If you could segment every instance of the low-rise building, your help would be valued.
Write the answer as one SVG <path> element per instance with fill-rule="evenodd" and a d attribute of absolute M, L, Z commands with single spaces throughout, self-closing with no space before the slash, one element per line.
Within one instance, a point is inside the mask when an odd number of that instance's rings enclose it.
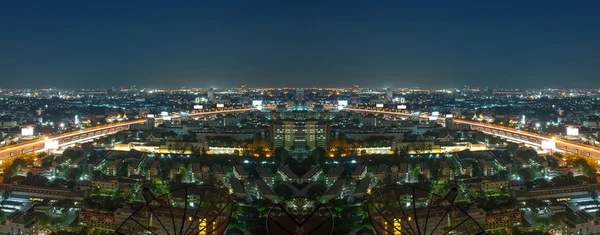
<path fill-rule="evenodd" d="M 384 180 L 387 175 L 388 167 L 387 165 L 383 164 L 382 164 L 377 167 L 377 171 L 375 173 L 375 178 L 380 181 Z"/>
<path fill-rule="evenodd" d="M 27 171 L 32 173 L 34 175 L 41 175 L 44 171 L 42 167 L 31 167 L 27 168 Z"/>
<path fill-rule="evenodd" d="M 592 190 L 600 190 L 600 184 L 588 184 L 586 185 L 578 185 L 555 187 L 551 187 L 534 189 L 528 190 L 516 191 L 515 195 L 518 201 L 525 201 L 531 199 L 546 200 L 555 199 L 561 201 L 568 201 L 573 198 L 584 197 L 589 197 Z"/>
<path fill-rule="evenodd" d="M 224 178 L 225 175 L 223 170 L 221 166 L 221 165 L 216 164 L 212 166 L 212 170 L 215 177 L 217 181 L 222 182 L 223 182 Z"/>
<path fill-rule="evenodd" d="M 254 179 L 254 182 L 256 185 L 257 186 L 260 197 L 262 197 L 273 202 L 277 202 L 278 198 L 278 197 L 267 184 L 264 180 L 260 179 Z"/>
<path fill-rule="evenodd" d="M 357 186 L 355 190 L 354 197 L 358 199 L 362 199 L 369 193 L 369 189 L 371 181 L 371 179 L 369 178 L 364 178 L 359 181 L 358 180 Z"/>
<path fill-rule="evenodd" d="M 515 157 L 515 161 L 516 159 L 519 164 L 521 168 L 529 168 L 530 166 L 529 162 L 525 160 L 520 157 Z"/>
<path fill-rule="evenodd" d="M 33 214 L 21 211 L 16 211 L 9 215 L 5 220 L 0 223 L 0 233 L 5 234 L 34 234 L 37 229 L 37 221 Z"/>
<path fill-rule="evenodd" d="M 521 225 L 521 214 L 519 210 L 515 209 L 504 209 L 502 210 L 494 210 L 486 213 L 486 226 L 485 228 L 487 233 L 495 231 L 501 230 L 515 226 Z"/>
<path fill-rule="evenodd" d="M 410 177 L 409 172 L 409 167 L 408 163 L 401 163 L 398 170 L 398 176 L 401 180 L 408 181 L 409 177 Z"/>
<path fill-rule="evenodd" d="M 118 179 L 115 178 L 107 181 L 98 180 L 100 181 L 94 181 L 92 182 L 92 186 L 94 190 L 98 190 L 100 192 L 109 192 L 113 193 L 117 191 L 119 188 L 119 184 Z"/>
<path fill-rule="evenodd" d="M 526 188 L 525 183 L 523 181 L 519 180 L 511 180 L 508 182 L 508 186 L 509 190 L 516 191 L 521 190 L 525 190 Z"/>
<path fill-rule="evenodd" d="M 91 209 L 82 209 L 79 213 L 79 221 L 80 225 L 89 226 L 98 229 L 106 231 L 114 231 L 115 227 L 115 218 L 114 213 L 105 210 Z"/>
<path fill-rule="evenodd" d="M 421 171 L 420 173 L 427 182 L 431 177 L 431 170 L 428 165 L 427 162 L 423 162 L 421 165 Z"/>
<path fill-rule="evenodd" d="M 499 192 L 503 190 L 504 189 L 508 189 L 508 181 L 502 180 L 494 180 L 484 179 L 482 182 L 482 189 L 487 192 Z"/>
<path fill-rule="evenodd" d="M 344 168 L 343 166 L 339 166 L 329 171 L 326 177 L 326 183 L 329 185 L 333 184 L 336 180 L 340 178 L 344 170 Z"/>
<path fill-rule="evenodd" d="M 567 175 L 571 172 L 574 176 L 578 176 L 582 174 L 582 173 L 581 169 L 578 169 L 574 167 L 571 165 L 568 165 L 564 166 L 556 168 L 556 174 L 561 175 Z"/>
<path fill-rule="evenodd" d="M 199 163 L 192 163 L 191 166 L 191 178 L 192 182 L 196 182 L 200 180 L 202 173 L 202 169 Z"/>
<path fill-rule="evenodd" d="M 594 218 L 587 213 L 579 212 L 573 212 L 571 213 L 567 213 L 564 220 L 562 222 L 566 225 L 566 229 L 565 234 L 600 234 L 600 223 Z"/>
<path fill-rule="evenodd" d="M 152 164 L 150 168 L 148 174 L 149 172 L 150 177 L 154 178 L 159 176 L 159 171 L 160 161 L 156 160 L 152 163 Z"/>
<path fill-rule="evenodd" d="M 441 168 L 441 172 L 442 176 L 446 177 L 450 177 L 451 172 L 450 169 L 450 168 L 447 161 L 442 161 L 440 162 Z"/>
<path fill-rule="evenodd" d="M 234 175 L 239 179 L 243 181 L 245 181 L 248 177 L 248 175 L 245 170 L 243 166 L 241 165 L 235 165 L 234 168 Z"/>
<path fill-rule="evenodd" d="M 307 183 L 312 182 L 317 180 L 320 175 L 321 175 L 322 171 L 321 169 L 315 166 L 312 166 L 309 170 L 309 171 L 304 174 L 300 179 L 300 183 Z"/>
<path fill-rule="evenodd" d="M 65 189 L 54 188 L 33 186 L 27 185 L 1 184 L 0 185 L 0 190 L 7 190 L 11 192 L 11 197 L 27 198 L 31 200 L 37 200 L 50 199 L 54 200 L 65 199 L 69 199 L 75 201 L 83 201 L 84 192 L 80 191 L 77 191 Z"/>
<path fill-rule="evenodd" d="M 493 175 L 492 168 L 486 160 L 482 158 L 478 158 L 477 160 L 480 164 L 483 171 L 484 176 L 491 176 Z"/>
<path fill-rule="evenodd" d="M 72 168 L 76 168 L 80 167 L 81 164 L 83 164 L 83 160 L 86 158 L 82 156 L 83 157 L 80 157 L 70 163 L 69 167 Z"/>
<path fill-rule="evenodd" d="M 175 178 L 180 172 L 180 166 L 179 162 L 174 162 L 171 166 L 169 173 L 169 176 L 170 180 L 175 180 Z"/>
<path fill-rule="evenodd" d="M 354 171 L 352 175 L 352 178 L 357 181 L 363 179 L 367 172 L 367 167 L 364 165 L 358 165 Z"/>
<path fill-rule="evenodd" d="M 118 166 L 122 163 L 123 160 L 119 158 L 120 159 L 115 159 L 108 168 L 108 175 L 113 176 L 115 176 L 117 173 Z"/>
<path fill-rule="evenodd" d="M 231 188 L 232 193 L 236 198 L 241 199 L 245 197 L 246 196 L 246 192 L 241 182 L 241 181 L 236 178 L 230 178 L 229 181 Z"/>
<path fill-rule="evenodd" d="M 279 169 L 278 172 L 284 181 L 295 182 L 300 183 L 300 179 L 295 173 L 291 171 L 288 166 L 284 166 Z"/>
<path fill-rule="evenodd" d="M 273 184 L 274 182 L 274 178 L 270 171 L 265 168 L 261 166 L 257 166 L 256 169 L 262 179 L 268 184 Z"/>
<path fill-rule="evenodd" d="M 335 181 L 335 182 L 323 196 L 323 198 L 322 196 L 324 202 L 327 202 L 331 200 L 336 198 L 340 198 L 342 195 L 342 190 L 344 187 L 347 181 L 346 179 L 339 179 Z"/>
<path fill-rule="evenodd" d="M 470 151 L 481 151 L 488 150 L 487 145 L 486 143 L 480 143 L 473 141 L 472 141 L 468 143 L 467 146 L 468 147 Z"/>
<path fill-rule="evenodd" d="M 75 183 L 75 190 L 84 191 L 92 190 L 92 182 L 89 180 L 80 180 Z"/>

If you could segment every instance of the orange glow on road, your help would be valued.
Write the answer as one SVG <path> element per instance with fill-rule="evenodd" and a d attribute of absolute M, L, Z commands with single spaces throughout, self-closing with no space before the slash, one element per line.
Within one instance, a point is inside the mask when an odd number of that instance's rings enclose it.
<path fill-rule="evenodd" d="M 472 121 L 460 119 L 452 119 L 456 123 L 461 123 L 466 124 L 498 130 L 515 134 L 527 136 L 537 138 L 543 140 L 551 140 L 555 142 L 557 146 L 561 146 L 569 148 L 578 150 L 580 152 L 586 152 L 598 154 L 600 157 L 600 148 L 596 147 L 565 140 L 559 139 L 552 137 L 524 131 L 512 129 L 505 127 L 491 124 Z M 385 114 L 405 116 L 413 116 L 413 114 L 387 111 L 371 110 L 351 108 L 346 108 L 346 110 L 353 111 Z M 428 116 L 418 116 L 421 118 L 428 119 Z M 438 117 L 438 120 L 445 120 L 445 118 Z"/>
<path fill-rule="evenodd" d="M 139 119 L 128 121 L 121 122 L 94 127 L 89 128 L 84 130 L 79 130 L 54 136 L 50 138 L 46 137 L 36 140 L 29 141 L 17 144 L 7 146 L 0 148 L 0 155 L 6 154 L 10 154 L 10 152 L 19 151 L 40 145 L 44 145 L 46 141 L 51 140 L 59 140 L 63 138 L 68 137 L 92 133 L 98 131 L 102 131 L 107 129 L 143 123 L 147 121 L 145 117 L 144 119 Z M 254 109 L 252 108 L 245 108 L 241 109 L 237 109 L 217 111 L 213 111 L 196 113 L 192 113 L 187 116 L 195 116 L 208 115 L 224 113 L 251 111 Z M 170 117 L 176 119 L 181 117 L 181 115 L 174 115 Z M 160 121 L 163 117 L 159 117 L 155 119 Z"/>

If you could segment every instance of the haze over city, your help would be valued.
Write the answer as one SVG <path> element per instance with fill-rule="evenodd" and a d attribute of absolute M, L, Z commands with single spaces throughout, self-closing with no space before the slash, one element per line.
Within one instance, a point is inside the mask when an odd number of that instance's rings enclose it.
<path fill-rule="evenodd" d="M 252 87 L 350 87 L 355 84 L 365 87 L 457 87 L 468 86 L 511 88 L 583 88 L 600 86 L 599 48 L 596 42 L 600 39 L 600 18 L 597 1 L 566 2 L 562 1 L 517 1 L 403 2 L 387 1 L 375 3 L 361 1 L 257 2 L 251 1 L 166 3 L 158 1 L 44 2 L 4 2 L 0 8 L 0 49 L 2 57 L 0 64 L 0 79 L 5 81 L 2 88 L 39 88 L 46 87 L 75 88 L 143 86 L 150 87 L 231 87 L 247 84 Z"/>
<path fill-rule="evenodd" d="M 0 3 L 0 234 L 65 235 L 179 235 L 188 234 L 209 235 L 383 235 L 397 234 L 589 235 L 600 233 L 600 1 L 440 1 L 418 2 L 388 1 L 235 1 L 220 2 L 108 1 L 14 1 Z"/>

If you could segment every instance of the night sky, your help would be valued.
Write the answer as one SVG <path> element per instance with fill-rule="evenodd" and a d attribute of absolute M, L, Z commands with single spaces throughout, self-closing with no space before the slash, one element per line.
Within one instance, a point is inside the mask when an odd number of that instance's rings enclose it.
<path fill-rule="evenodd" d="M 600 1 L 440 1 L 436 3 L 407 3 L 400 1 L 300 1 L 192 1 L 175 5 L 169 1 L 58 1 L 4 1 L 0 3 L 0 88 L 18 88 L 59 87 L 63 88 L 136 86 L 141 87 L 236 87 L 244 83 L 251 87 L 316 86 L 322 87 L 359 85 L 365 87 L 461 87 L 465 85 L 484 87 L 547 87 L 600 88 Z"/>

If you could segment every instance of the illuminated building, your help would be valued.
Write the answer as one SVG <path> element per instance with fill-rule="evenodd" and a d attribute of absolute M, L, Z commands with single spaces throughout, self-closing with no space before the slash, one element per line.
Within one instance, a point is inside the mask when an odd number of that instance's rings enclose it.
<path fill-rule="evenodd" d="M 364 165 L 358 165 L 354 172 L 353 171 L 352 178 L 355 180 L 360 180 L 365 176 L 367 171 L 367 167 Z"/>
<path fill-rule="evenodd" d="M 357 182 L 357 185 L 354 194 L 353 194 L 355 198 L 361 199 L 368 195 L 370 186 L 371 180 L 370 178 L 363 178 L 363 179 Z"/>
<path fill-rule="evenodd" d="M 322 172 L 323 171 L 319 168 L 314 166 L 312 166 L 310 170 L 303 175 L 300 179 L 300 183 L 306 183 L 314 181 L 316 181 L 321 174 Z"/>
<path fill-rule="evenodd" d="M 304 89 L 302 88 L 300 88 L 296 90 L 296 96 L 295 94 L 296 98 L 295 96 L 297 102 L 302 103 L 300 102 L 304 101 L 305 96 L 304 93 Z"/>
<path fill-rule="evenodd" d="M 278 197 L 267 184 L 264 180 L 260 179 L 255 179 L 253 180 L 256 185 L 257 186 L 260 197 L 264 198 L 271 201 L 276 202 L 278 198 Z"/>
<path fill-rule="evenodd" d="M 121 158 L 114 160 L 108 168 L 108 175 L 114 176 L 116 175 L 118 166 L 121 164 L 122 160 L 123 159 L 119 159 Z"/>
<path fill-rule="evenodd" d="M 88 226 L 103 230 L 114 231 L 115 225 L 115 218 L 114 214 L 104 210 L 87 209 L 83 209 L 83 210 L 79 212 L 79 223 L 82 225 Z"/>
<path fill-rule="evenodd" d="M 280 120 L 272 122 L 271 127 L 271 139 L 274 148 L 283 147 L 289 149 L 293 146 L 297 149 L 303 149 L 307 147 L 313 149 L 319 147 L 326 148 L 329 137 L 329 122 L 320 120 L 287 120 L 279 121 Z"/>
<path fill-rule="evenodd" d="M 278 171 L 279 175 L 281 176 L 284 181 L 295 182 L 300 182 L 300 178 L 292 171 L 290 170 L 288 166 L 283 166 L 285 167 L 281 167 Z"/>
<path fill-rule="evenodd" d="M 184 208 L 174 207 L 168 209 L 167 207 L 159 206 L 154 206 L 152 214 L 153 215 L 152 220 L 148 220 L 145 213 L 133 213 L 136 211 L 129 209 L 121 208 L 116 211 L 114 217 L 116 226 L 129 226 L 138 228 L 139 232 L 134 234 L 147 234 L 145 230 L 140 228 L 140 226 L 136 223 L 124 223 L 124 221 L 130 221 L 131 219 L 127 220 L 130 216 L 134 219 L 140 221 L 146 221 L 145 226 L 155 232 L 154 234 L 170 234 L 165 231 L 179 231 L 181 228 L 181 224 L 184 224 L 185 228 L 189 228 L 189 232 L 186 234 L 200 234 L 198 235 L 214 234 L 215 230 L 218 229 L 218 226 L 228 220 L 228 217 L 219 215 L 213 218 L 208 212 L 210 210 L 210 206 L 205 206 L 194 209 L 195 215 L 190 215 L 190 211 L 185 211 Z M 158 221 L 171 221 L 162 223 Z M 206 214 L 205 218 L 199 217 Z M 121 228 L 119 230 L 125 230 L 127 229 Z"/>
<path fill-rule="evenodd" d="M 97 190 L 101 192 L 116 192 L 119 188 L 119 183 L 117 179 L 116 178 L 108 181 L 93 181 L 92 183 L 92 187 Z"/>
<path fill-rule="evenodd" d="M 325 201 L 329 201 L 335 198 L 342 196 L 342 190 L 345 185 L 347 181 L 346 179 L 338 179 L 340 180 L 336 180 L 326 193 L 323 196 L 323 200 Z"/>
<path fill-rule="evenodd" d="M 501 230 L 510 227 L 520 225 L 521 221 L 521 214 L 519 210 L 513 209 L 506 209 L 504 210 L 496 210 L 486 213 L 486 232 L 490 232 L 496 230 Z"/>
<path fill-rule="evenodd" d="M 265 168 L 261 166 L 256 166 L 256 169 L 259 174 L 264 181 L 268 184 L 273 184 L 274 182 L 274 178 L 270 172 Z"/>
<path fill-rule="evenodd" d="M 377 180 L 381 181 L 384 180 L 387 175 L 388 167 L 387 165 L 381 164 L 377 167 L 376 176 Z"/>
<path fill-rule="evenodd" d="M 236 178 L 230 178 L 229 180 L 231 192 L 236 198 L 241 199 L 245 197 L 246 196 L 246 192 L 241 181 Z"/>
<path fill-rule="evenodd" d="M 213 101 L 214 97 L 214 89 L 212 88 L 210 88 L 207 93 L 207 98 L 209 101 Z"/>
<path fill-rule="evenodd" d="M 216 164 L 212 166 L 213 173 L 216 179 L 221 182 L 224 180 L 224 176 L 225 176 L 224 172 L 221 166 L 221 165 Z"/>
<path fill-rule="evenodd" d="M 335 181 L 339 179 L 342 174 L 344 170 L 344 168 L 343 166 L 339 166 L 329 171 L 326 177 L 326 183 L 330 185 L 334 183 Z"/>
<path fill-rule="evenodd" d="M 242 165 L 235 165 L 234 168 L 234 173 L 235 177 L 243 181 L 245 181 L 248 177 L 248 175 Z"/>

